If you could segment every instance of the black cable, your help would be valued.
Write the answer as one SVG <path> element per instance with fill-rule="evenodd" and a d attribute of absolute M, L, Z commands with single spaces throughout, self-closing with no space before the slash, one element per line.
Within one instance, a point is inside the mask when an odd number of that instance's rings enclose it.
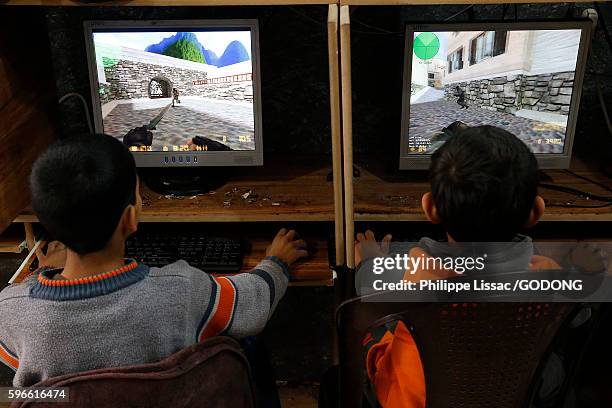
<path fill-rule="evenodd" d="M 356 23 L 368 28 L 370 28 L 379 31 L 380 33 L 387 34 L 394 34 L 392 35 L 398 34 L 402 34 L 405 32 L 403 31 L 396 32 L 388 30 L 368 24 L 356 19 L 352 18 L 351 21 L 352 23 Z"/>
<path fill-rule="evenodd" d="M 351 11 L 351 22 L 356 23 L 365 27 L 378 31 L 376 32 L 365 31 L 355 30 L 351 30 L 352 32 L 364 34 L 374 34 L 399 35 L 403 36 L 405 31 L 399 31 L 395 32 L 379 27 L 365 23 L 352 17 L 352 13 L 356 10 Z M 442 21 L 448 21 L 474 8 L 474 4 L 468 6 L 446 18 Z M 503 6 L 505 8 L 510 5 L 507 4 Z M 506 12 L 504 8 L 503 14 L 505 15 Z M 517 17 L 515 9 L 515 20 Z"/>
<path fill-rule="evenodd" d="M 350 13 L 351 24 L 355 23 L 367 28 L 377 31 L 367 31 L 355 29 L 351 29 L 351 32 L 362 34 L 375 35 L 388 35 L 399 36 L 403 37 L 405 33 L 405 30 L 395 32 L 383 28 L 368 24 L 353 17 L 353 15 L 357 10 L 358 7 L 354 7 Z"/>
<path fill-rule="evenodd" d="M 565 173 L 588 182 L 592 184 L 596 185 L 611 193 L 612 193 L 612 187 L 609 186 L 603 183 L 597 181 L 585 176 L 576 173 L 568 169 L 562 171 L 566 172 Z"/>
<path fill-rule="evenodd" d="M 502 15 L 501 20 L 505 20 L 506 15 L 507 11 L 511 4 L 507 3 L 503 5 L 502 11 Z"/>
<path fill-rule="evenodd" d="M 388 33 L 382 32 L 368 31 L 351 29 L 351 33 L 363 34 L 368 35 L 375 35 L 394 36 L 403 37 L 405 33 L 406 32 L 392 32 Z"/>
<path fill-rule="evenodd" d="M 443 20 L 443 21 L 447 21 L 451 20 L 456 17 L 468 11 L 473 8 L 474 8 L 474 4 L 468 6 L 456 13 Z"/>
<path fill-rule="evenodd" d="M 574 3 L 569 3 L 565 14 L 565 18 L 568 19 L 572 19 L 574 15 L 574 11 L 575 7 Z"/>
<path fill-rule="evenodd" d="M 327 21 L 321 22 L 303 12 L 297 8 L 292 6 L 288 6 L 289 9 L 295 13 L 299 15 L 305 19 L 319 26 L 324 25 L 324 27 L 327 23 Z"/>
<path fill-rule="evenodd" d="M 514 12 L 515 16 L 514 17 L 515 21 L 518 21 L 518 4 L 516 3 L 514 3 Z"/>
<path fill-rule="evenodd" d="M 90 134 L 94 134 L 95 133 L 93 124 L 91 119 L 87 102 L 81 94 L 74 92 L 69 92 L 58 99 L 58 106 L 65 102 L 68 98 L 74 97 L 78 98 L 82 104 Z"/>
<path fill-rule="evenodd" d="M 596 89 L 598 97 L 604 118 L 604 120 L 610 134 L 612 135 L 612 123 L 610 119 L 603 95 L 599 78 L 601 76 L 610 77 L 605 74 L 598 74 L 587 72 L 587 73 L 595 76 L 595 81 Z M 594 1 L 594 6 L 598 16 L 599 28 L 600 26 L 602 30 L 607 43 L 612 52 L 612 41 L 610 33 L 605 22 L 604 16 L 598 3 Z"/>
<path fill-rule="evenodd" d="M 580 190 L 570 187 L 562 186 L 554 184 L 544 183 L 539 183 L 539 187 L 551 190 L 565 193 L 574 195 L 581 199 L 588 200 L 602 201 L 608 203 L 612 203 L 612 196 L 603 196 L 594 194 Z"/>
<path fill-rule="evenodd" d="M 612 39 L 609 31 L 608 30 L 607 26 L 605 23 L 605 19 L 598 3 L 594 1 L 594 6 L 599 16 L 598 21 L 604 33 L 604 36 L 609 47 L 612 52 Z"/>
<path fill-rule="evenodd" d="M 553 207 L 574 208 L 587 208 L 585 209 L 594 208 L 592 209 L 600 208 L 604 208 L 612 206 L 612 202 L 604 204 L 591 206 L 568 203 L 563 203 L 547 202 L 546 205 L 548 207 Z"/>
<path fill-rule="evenodd" d="M 596 89 L 598 97 L 604 118 L 604 120 L 610 134 L 612 135 L 612 123 L 610 119 L 605 101 L 601 87 L 601 84 L 598 77 L 595 77 Z"/>
<path fill-rule="evenodd" d="M 586 75 L 596 76 L 597 77 L 612 78 L 612 74 L 603 73 L 591 71 L 586 71 L 585 74 Z"/>

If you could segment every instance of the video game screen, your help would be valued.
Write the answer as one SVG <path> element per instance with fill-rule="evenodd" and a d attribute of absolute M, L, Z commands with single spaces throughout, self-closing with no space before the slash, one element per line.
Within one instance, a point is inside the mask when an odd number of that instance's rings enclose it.
<path fill-rule="evenodd" d="M 251 41 L 252 31 L 248 28 L 227 30 L 215 29 L 171 32 L 149 31 L 93 31 L 93 41 L 97 69 L 98 87 L 104 132 L 119 139 L 133 151 L 152 152 L 179 151 L 255 151 L 255 122 L 253 68 Z"/>
<path fill-rule="evenodd" d="M 492 125 L 506 129 L 520 138 L 536 154 L 563 154 L 572 97 L 581 33 L 581 29 L 550 29 L 522 30 L 466 31 L 406 32 L 412 38 L 409 124 L 403 128 L 407 149 L 403 154 L 431 154 L 463 126 Z"/>

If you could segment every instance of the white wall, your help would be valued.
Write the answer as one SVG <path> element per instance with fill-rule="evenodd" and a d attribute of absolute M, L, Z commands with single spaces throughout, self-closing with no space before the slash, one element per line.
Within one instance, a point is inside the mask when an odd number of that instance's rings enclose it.
<path fill-rule="evenodd" d="M 473 65 L 469 65 L 469 60 L 471 40 L 479 35 L 482 31 L 478 32 L 462 32 L 455 38 L 452 44 L 456 49 L 458 45 L 463 45 L 463 52 L 464 68 L 446 75 L 443 81 L 444 84 L 482 79 L 523 73 L 530 67 L 529 55 L 528 51 L 529 33 L 526 31 L 509 31 L 507 37 L 506 52 L 497 56 L 486 59 Z M 455 50 L 451 48 L 451 41 L 449 41 L 449 54 Z"/>
<path fill-rule="evenodd" d="M 252 73 L 252 61 L 248 60 L 243 62 L 230 65 L 223 67 L 219 67 L 214 70 L 208 72 L 208 78 L 216 78 L 228 76 L 233 75 L 247 74 Z"/>
<path fill-rule="evenodd" d="M 115 59 L 120 59 L 157 65 L 200 71 L 205 72 L 210 72 L 218 69 L 217 67 L 205 64 L 185 60 L 126 47 L 105 44 L 97 42 L 95 44 L 96 59 L 103 57 Z"/>
<path fill-rule="evenodd" d="M 535 75 L 544 73 L 548 73 L 568 71 L 574 71 L 576 67 L 577 58 L 580 41 L 581 30 L 543 30 L 532 33 L 531 60 L 531 68 L 528 74 Z"/>
<path fill-rule="evenodd" d="M 411 83 L 422 86 L 428 86 L 428 65 L 424 61 L 417 57 L 413 53 L 412 58 L 412 76 Z"/>
<path fill-rule="evenodd" d="M 157 65 L 166 66 L 199 71 L 208 73 L 208 78 L 217 78 L 232 75 L 245 74 L 252 73 L 252 61 L 247 61 L 219 68 L 215 66 L 194 62 L 126 47 L 105 44 L 97 42 L 95 46 L 98 75 L 100 82 L 105 82 L 105 77 L 102 65 L 102 57 L 125 60 Z"/>

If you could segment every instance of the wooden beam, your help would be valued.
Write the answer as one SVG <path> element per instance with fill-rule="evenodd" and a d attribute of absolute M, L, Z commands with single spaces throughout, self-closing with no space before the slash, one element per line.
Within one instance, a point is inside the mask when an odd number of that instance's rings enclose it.
<path fill-rule="evenodd" d="M 334 197 L 335 231 L 335 249 L 336 265 L 343 265 L 345 260 L 344 220 L 343 199 L 342 160 L 341 123 L 340 101 L 338 39 L 338 6 L 335 4 L 331 4 L 328 10 L 328 49 L 329 71 L 330 108 L 331 122 L 332 152 L 332 166 Z"/>
<path fill-rule="evenodd" d="M 341 6 L 340 11 L 340 40 L 341 62 L 342 114 L 342 120 L 344 183 L 345 223 L 346 255 L 346 265 L 350 268 L 354 268 L 354 227 L 353 178 L 353 154 L 352 131 L 352 98 L 351 75 L 350 22 L 349 6 Z"/>
<path fill-rule="evenodd" d="M 386 6 L 417 5 L 458 5 L 463 4 L 467 5 L 490 4 L 501 4 L 542 3 L 579 3 L 583 1 L 579 0 L 570 0 L 558 2 L 547 0 L 514 0 L 510 2 L 499 0 L 340 0 L 340 5 L 363 6 L 367 5 Z M 610 1 L 608 0 L 594 0 L 600 2 Z"/>
<path fill-rule="evenodd" d="M 98 7 L 111 6 L 248 6 L 271 5 L 299 5 L 322 4 L 334 4 L 338 1 L 332 0 L 110 0 L 105 2 L 85 3 L 75 0 L 0 0 L 0 5 L 23 6 L 94 6 Z"/>

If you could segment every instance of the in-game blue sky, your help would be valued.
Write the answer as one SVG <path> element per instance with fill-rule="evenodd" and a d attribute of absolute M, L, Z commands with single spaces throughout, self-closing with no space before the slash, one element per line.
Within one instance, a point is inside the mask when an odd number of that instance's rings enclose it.
<path fill-rule="evenodd" d="M 110 33 L 106 32 L 104 33 L 94 33 L 94 41 L 106 44 L 126 47 L 143 50 L 149 45 L 159 43 L 162 39 L 173 36 L 177 32 L 122 32 Z M 251 54 L 251 31 L 197 31 L 185 29 L 185 31 L 193 32 L 196 36 L 201 44 L 207 49 L 212 51 L 219 57 L 221 56 L 230 42 L 237 40 L 241 42 L 249 54 Z"/>

